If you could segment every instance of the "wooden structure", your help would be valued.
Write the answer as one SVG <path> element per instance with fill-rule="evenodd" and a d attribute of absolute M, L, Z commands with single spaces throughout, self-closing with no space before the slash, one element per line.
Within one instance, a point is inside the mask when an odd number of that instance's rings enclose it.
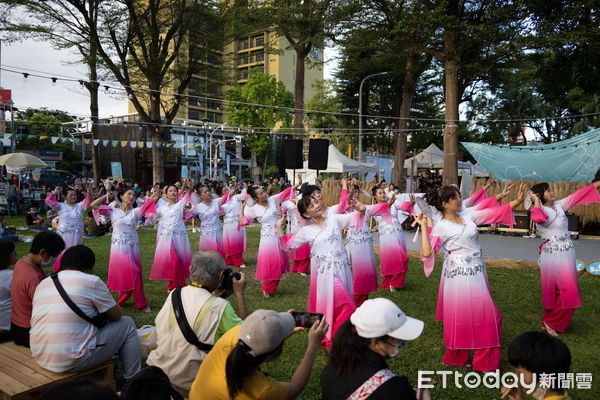
<path fill-rule="evenodd" d="M 68 373 L 54 373 L 43 368 L 32 358 L 30 349 L 17 345 L 12 342 L 0 343 L 0 400 L 27 400 L 37 398 L 54 384 L 69 380 L 85 378 L 95 380 L 113 388 L 114 390 L 113 367 L 112 362 L 108 362 L 88 371 Z"/>

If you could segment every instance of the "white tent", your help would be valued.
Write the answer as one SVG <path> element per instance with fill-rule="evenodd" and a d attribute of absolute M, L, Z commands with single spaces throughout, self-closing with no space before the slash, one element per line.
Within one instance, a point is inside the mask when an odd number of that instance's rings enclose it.
<path fill-rule="evenodd" d="M 405 160 L 404 167 L 408 171 L 408 175 L 416 175 L 419 168 L 443 168 L 444 152 L 433 143 L 415 156 Z M 472 163 L 468 162 L 458 161 L 458 169 L 468 170 L 471 171 L 473 166 Z"/>
<path fill-rule="evenodd" d="M 350 158 L 341 153 L 334 145 L 330 144 L 328 150 L 328 162 L 326 170 L 321 170 L 318 172 L 333 173 L 362 173 L 377 172 L 377 168 L 376 164 L 370 164 L 357 161 Z M 316 171 L 308 169 L 308 161 L 305 161 L 302 169 L 295 170 L 297 174 L 299 173 L 303 175 L 303 180 L 312 182 L 312 178 L 314 178 Z M 289 180 L 293 179 L 292 175 L 294 170 L 290 169 L 285 169 Z"/>

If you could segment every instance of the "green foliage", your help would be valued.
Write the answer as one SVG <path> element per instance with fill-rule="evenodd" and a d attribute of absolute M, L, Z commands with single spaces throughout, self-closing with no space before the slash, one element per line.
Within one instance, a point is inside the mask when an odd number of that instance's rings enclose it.
<path fill-rule="evenodd" d="M 258 161 L 261 162 L 265 159 L 266 153 L 272 150 L 272 139 L 269 132 L 276 127 L 289 127 L 292 119 L 291 109 L 294 105 L 293 94 L 287 90 L 282 82 L 269 75 L 259 71 L 255 71 L 250 74 L 248 82 L 243 86 L 235 86 L 226 93 L 226 99 L 238 103 L 232 103 L 229 107 L 229 121 L 231 125 L 253 128 L 253 132 L 244 139 L 244 145 L 256 153 Z M 252 104 L 259 104 L 273 106 L 282 108 L 262 107 Z"/>
<path fill-rule="evenodd" d="M 61 129 L 61 123 L 75 120 L 75 118 L 62 111 L 56 110 L 48 110 L 43 108 L 38 110 L 32 109 L 17 112 L 15 116 L 15 123 L 18 127 L 16 133 L 24 135 L 17 139 L 16 150 L 54 150 L 63 152 L 63 160 L 57 163 L 57 169 L 69 171 L 77 174 L 79 171 L 74 162 L 81 160 L 81 154 L 73 149 L 73 145 L 71 141 L 65 142 L 57 141 L 54 145 L 51 141 L 50 136 L 56 136 L 68 137 L 73 128 L 67 128 Z M 40 139 L 40 136 L 49 136 L 45 139 Z"/>

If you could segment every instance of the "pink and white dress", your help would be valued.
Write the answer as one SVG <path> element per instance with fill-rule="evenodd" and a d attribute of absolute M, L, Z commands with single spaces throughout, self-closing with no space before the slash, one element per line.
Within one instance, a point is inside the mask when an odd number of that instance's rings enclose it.
<path fill-rule="evenodd" d="M 536 223 L 537 229 L 543 239 L 540 248 L 540 263 L 542 299 L 544 311 L 543 322 L 558 332 L 564 333 L 569 325 L 574 309 L 582 306 L 582 301 L 578 284 L 575 250 L 568 231 L 568 220 L 565 213 L 574 206 L 587 204 L 593 202 L 600 202 L 600 195 L 594 185 L 590 185 L 579 190 L 559 201 L 555 201 L 551 206 L 535 207 L 531 209 L 531 218 Z"/>
<path fill-rule="evenodd" d="M 189 275 L 189 268 L 192 256 L 187 232 L 184 221 L 184 216 L 185 206 L 190 203 L 190 195 L 186 194 L 182 199 L 172 205 L 167 202 L 163 204 L 156 209 L 156 213 L 159 220 L 156 244 L 156 249 L 150 276 L 150 280 L 165 280 L 169 281 L 168 290 L 185 286 L 185 280 Z"/>
<path fill-rule="evenodd" d="M 323 342 L 328 349 L 339 326 L 349 318 L 356 308 L 353 297 L 352 273 L 348 258 L 348 254 L 342 243 L 342 233 L 343 229 L 352 227 L 358 217 L 353 213 L 351 214 L 337 214 L 325 217 L 324 226 L 309 225 L 302 228 L 295 234 L 284 236 L 280 238 L 283 247 L 287 249 L 296 249 L 307 243 L 311 246 L 311 267 L 308 311 L 322 313 L 329 324 L 329 328 Z"/>
<path fill-rule="evenodd" d="M 390 208 L 391 219 L 383 216 L 375 216 L 378 226 L 380 246 L 380 257 L 381 273 L 383 277 L 381 289 L 401 288 L 404 286 L 404 282 L 408 268 L 408 258 L 402 225 L 401 225 L 409 216 L 412 209 L 410 202 L 405 202 L 395 201 Z"/>
<path fill-rule="evenodd" d="M 376 264 L 376 259 L 374 251 L 372 234 L 370 228 L 369 223 L 371 216 L 380 215 L 384 212 L 389 213 L 389 207 L 387 202 L 376 205 L 366 206 L 366 210 L 364 214 L 358 213 L 354 214 L 357 218 L 348 229 L 346 237 L 346 248 L 352 268 L 353 279 L 354 299 L 357 307 L 368 299 L 368 294 L 377 291 L 378 282 Z"/>
<path fill-rule="evenodd" d="M 192 213 L 198 215 L 200 219 L 200 228 L 201 234 L 199 244 L 199 250 L 211 250 L 216 251 L 221 254 L 224 259 L 225 257 L 225 251 L 223 245 L 223 235 L 220 218 L 221 211 L 220 207 L 230 199 L 230 195 L 229 193 L 224 196 L 211 200 L 208 205 L 203 202 L 201 202 L 192 207 Z"/>
<path fill-rule="evenodd" d="M 245 264 L 243 256 L 246 250 L 246 234 L 245 227 L 239 226 L 240 205 L 240 201 L 247 199 L 246 189 L 243 189 L 242 193 L 235 195 L 228 201 L 223 204 L 221 208 L 224 213 L 223 224 L 223 244 L 226 262 L 227 265 L 240 266 Z"/>
<path fill-rule="evenodd" d="M 292 261 L 292 272 L 303 274 L 308 274 L 310 267 L 310 244 L 305 244 L 297 248 L 289 251 L 289 257 Z M 308 221 L 301 217 L 299 214 L 296 203 L 291 200 L 287 200 L 281 204 L 281 208 L 282 212 L 287 214 L 288 218 L 288 224 L 287 226 L 288 234 L 296 234 L 302 227 L 307 225 Z"/>
<path fill-rule="evenodd" d="M 110 290 L 120 292 L 118 303 L 122 307 L 133 294 L 135 308 L 144 309 L 148 304 L 144 294 L 140 248 L 136 228 L 138 221 L 147 213 L 152 213 L 155 206 L 154 199 L 149 199 L 140 207 L 130 209 L 126 214 L 121 208 L 102 206 L 94 212 L 96 218 L 100 214 L 110 216 L 112 228 L 111 246 L 108 270 L 108 278 L 107 285 Z"/>
<path fill-rule="evenodd" d="M 279 242 L 276 223 L 279 219 L 280 203 L 290 198 L 293 193 L 293 188 L 289 187 L 283 191 L 268 198 L 266 207 L 258 203 L 250 207 L 246 207 L 244 211 L 244 216 L 239 225 L 245 226 L 256 220 L 261 226 L 255 279 L 263 281 L 262 290 L 270 294 L 274 294 L 282 275 L 288 272 L 289 267 L 287 255 L 282 249 Z"/>
<path fill-rule="evenodd" d="M 65 248 L 56 261 L 53 268 L 54 272 L 58 271 L 60 267 L 60 263 L 62 256 L 67 249 L 76 245 L 83 244 L 84 228 L 83 220 L 85 211 L 88 207 L 90 202 L 90 197 L 86 196 L 83 201 L 71 206 L 65 202 L 58 202 L 53 192 L 46 197 L 45 202 L 48 206 L 57 212 L 59 219 L 58 225 L 56 232 L 61 236 L 65 243 Z"/>
<path fill-rule="evenodd" d="M 476 349 L 472 368 L 482 371 L 491 371 L 499 368 L 502 318 L 499 310 L 492 298 L 485 265 L 478 239 L 478 225 L 497 223 L 510 225 L 514 224 L 512 211 L 509 203 L 499 207 L 460 213 L 462 224 L 443 219 L 434 223 L 430 236 L 432 254 L 425 260 L 425 272 L 427 276 L 432 272 L 435 259 L 435 252 L 441 248 L 444 252 L 444 261 L 437 302 L 436 320 L 443 322 L 445 352 L 444 363 L 451 365 L 464 365 L 467 361 L 469 349 Z"/>

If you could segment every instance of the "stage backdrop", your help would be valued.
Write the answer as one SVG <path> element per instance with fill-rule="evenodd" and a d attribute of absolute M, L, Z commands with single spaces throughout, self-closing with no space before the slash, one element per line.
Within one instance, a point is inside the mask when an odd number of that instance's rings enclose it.
<path fill-rule="evenodd" d="M 534 146 L 499 146 L 467 142 L 462 142 L 463 145 L 481 165 L 486 171 L 494 173 L 495 177 L 501 180 L 527 180 L 553 182 L 591 182 L 596 172 L 600 167 L 600 127 L 588 132 L 560 142 L 550 144 Z"/>

